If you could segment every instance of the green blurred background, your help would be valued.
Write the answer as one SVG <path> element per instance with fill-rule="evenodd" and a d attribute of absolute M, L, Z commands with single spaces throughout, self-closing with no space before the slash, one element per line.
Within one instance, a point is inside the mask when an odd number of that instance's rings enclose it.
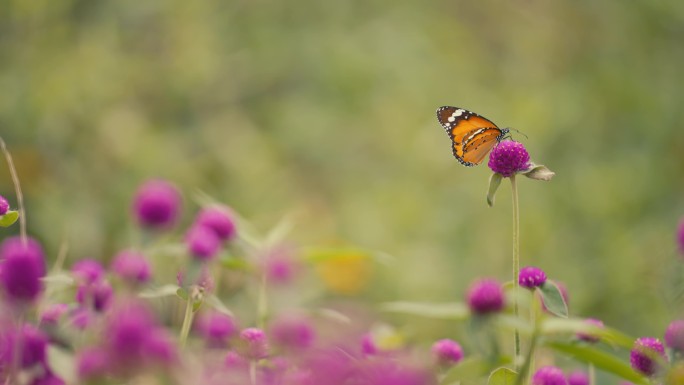
<path fill-rule="evenodd" d="M 502 185 L 494 208 L 488 208 L 484 199 L 490 172 L 486 165 L 465 169 L 452 157 L 448 138 L 435 119 L 434 110 L 444 104 L 468 108 L 500 124 L 522 130 L 529 138 L 513 135 L 525 143 L 534 161 L 548 166 L 557 174 L 552 182 L 520 180 L 522 265 L 538 265 L 569 288 L 571 313 L 599 318 L 634 335 L 660 335 L 671 318 L 679 315 L 682 271 L 674 240 L 675 227 L 683 213 L 684 135 L 680 122 L 684 121 L 684 2 L 677 0 L 591 1 L 455 1 L 407 2 L 386 0 L 344 1 L 182 1 L 2 0 L 0 8 L 0 132 L 12 150 L 26 194 L 29 228 L 54 256 L 63 240 L 69 241 L 71 260 L 89 255 L 105 259 L 131 241 L 129 202 L 137 184 L 151 176 L 172 179 L 185 192 L 187 221 L 197 206 L 192 199 L 200 190 L 232 206 L 264 232 L 289 214 L 297 225 L 292 236 L 301 246 L 341 241 L 394 255 L 395 263 L 379 268 L 373 287 L 365 294 L 373 301 L 401 299 L 443 301 L 459 299 L 472 279 L 478 276 L 510 277 L 511 223 L 510 186 Z M 7 169 L 2 166 L 0 192 L 16 204 Z"/>

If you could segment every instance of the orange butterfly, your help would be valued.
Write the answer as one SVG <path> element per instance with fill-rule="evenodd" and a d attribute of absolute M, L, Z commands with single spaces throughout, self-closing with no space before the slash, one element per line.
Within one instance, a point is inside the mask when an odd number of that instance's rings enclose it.
<path fill-rule="evenodd" d="M 506 137 L 509 132 L 508 128 L 500 129 L 491 121 L 477 114 L 461 108 L 449 106 L 444 106 L 437 109 L 437 117 L 440 123 L 445 129 L 452 141 L 453 153 L 457 160 L 462 164 L 466 166 L 474 166 L 479 164 L 496 144 Z"/>

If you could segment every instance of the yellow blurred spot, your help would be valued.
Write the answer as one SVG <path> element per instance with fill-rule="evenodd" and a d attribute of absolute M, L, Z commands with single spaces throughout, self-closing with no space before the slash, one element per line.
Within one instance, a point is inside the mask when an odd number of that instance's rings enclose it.
<path fill-rule="evenodd" d="M 334 255 L 325 257 L 317 262 L 316 271 L 329 290 L 341 294 L 351 295 L 360 292 L 367 284 L 372 274 L 372 262 L 370 256 L 361 252 L 345 252 Z"/>
<path fill-rule="evenodd" d="M 373 328 L 372 332 L 371 332 L 373 340 L 378 348 L 382 351 L 388 351 L 397 350 L 403 347 L 405 341 L 404 336 L 395 329 L 390 326 L 385 325 L 381 325 L 381 326 Z"/>

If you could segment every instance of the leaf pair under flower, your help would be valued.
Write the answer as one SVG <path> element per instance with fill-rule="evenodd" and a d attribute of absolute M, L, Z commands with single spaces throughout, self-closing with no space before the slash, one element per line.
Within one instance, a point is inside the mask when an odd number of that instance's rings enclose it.
<path fill-rule="evenodd" d="M 529 163 L 529 167 L 515 174 L 521 174 L 531 179 L 538 180 L 547 181 L 551 180 L 555 173 L 543 165 L 536 165 L 533 163 Z M 490 178 L 487 196 L 487 202 L 490 207 L 493 207 L 496 193 L 504 176 L 499 173 L 493 173 Z"/>

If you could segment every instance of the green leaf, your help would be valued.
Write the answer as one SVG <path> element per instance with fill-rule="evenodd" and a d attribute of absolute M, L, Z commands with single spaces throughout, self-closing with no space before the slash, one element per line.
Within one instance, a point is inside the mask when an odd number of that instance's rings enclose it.
<path fill-rule="evenodd" d="M 196 313 L 200 309 L 204 302 L 204 300 L 202 299 L 198 299 L 193 301 L 193 313 Z"/>
<path fill-rule="evenodd" d="M 205 299 L 207 305 L 220 312 L 227 315 L 232 316 L 233 316 L 233 314 L 228 308 L 217 296 L 212 294 L 213 295 L 206 296 Z"/>
<path fill-rule="evenodd" d="M 51 368 L 59 377 L 67 383 L 72 384 L 77 382 L 76 373 L 76 369 L 73 355 L 60 348 L 59 348 L 51 344 L 47 348 L 47 358 Z"/>
<path fill-rule="evenodd" d="M 41 278 L 42 281 L 48 285 L 61 286 L 70 286 L 75 284 L 75 281 L 71 275 L 65 273 L 57 272 L 59 273 L 54 273 L 47 276 Z"/>
<path fill-rule="evenodd" d="M 634 342 L 634 338 L 615 329 L 607 327 L 600 327 L 587 323 L 585 319 L 572 318 L 568 319 L 554 318 L 546 318 L 542 324 L 542 335 L 563 334 L 561 333 L 573 334 L 582 333 L 598 337 L 602 341 L 614 345 L 623 347 L 630 350 Z"/>
<path fill-rule="evenodd" d="M 347 316 L 340 312 L 332 309 L 324 308 L 320 308 L 312 311 L 313 314 L 339 323 L 347 324 L 351 324 L 351 319 Z"/>
<path fill-rule="evenodd" d="M 634 384 L 638 384 L 649 385 L 649 380 L 632 369 L 630 365 L 624 360 L 600 350 L 593 346 L 576 344 L 561 342 L 548 342 L 546 345 L 560 352 L 570 356 L 579 361 L 591 363 L 598 368 L 611 373 Z"/>
<path fill-rule="evenodd" d="M 464 320 L 469 316 L 470 312 L 467 306 L 462 303 L 428 303 L 406 302 L 401 301 L 399 302 L 392 302 L 381 304 L 380 307 L 381 311 L 400 313 L 436 319 L 459 320 Z"/>
<path fill-rule="evenodd" d="M 161 286 L 144 290 L 139 293 L 139 297 L 144 298 L 157 298 L 176 295 L 181 288 L 179 286 L 171 284 Z"/>
<path fill-rule="evenodd" d="M 176 291 L 176 295 L 183 300 L 187 301 L 188 299 L 188 293 L 186 289 L 179 287 Z"/>
<path fill-rule="evenodd" d="M 542 165 L 534 165 L 534 166 L 521 173 L 529 178 L 537 180 L 548 181 L 552 179 L 555 173 L 546 167 Z"/>
<path fill-rule="evenodd" d="M 223 258 L 221 260 L 221 265 L 226 268 L 230 270 L 245 271 L 249 271 L 253 269 L 246 259 L 229 256 L 231 257 Z"/>
<path fill-rule="evenodd" d="M 517 376 L 516 372 L 508 368 L 504 367 L 500 367 L 492 372 L 489 377 L 487 384 L 490 385 L 513 385 L 515 382 Z"/>
<path fill-rule="evenodd" d="M 489 364 L 481 358 L 476 356 L 466 358 L 448 370 L 440 382 L 441 385 L 450 385 L 455 383 L 466 384 L 475 382 L 486 374 L 489 368 Z"/>
<path fill-rule="evenodd" d="M 493 207 L 495 198 L 495 194 L 499 187 L 503 178 L 501 174 L 497 173 L 493 173 L 490 178 L 488 191 L 487 196 L 487 202 L 490 207 Z"/>
<path fill-rule="evenodd" d="M 568 308 L 560 290 L 556 284 L 547 280 L 543 285 L 537 288 L 542 298 L 542 300 L 547 310 L 553 314 L 564 318 L 568 318 Z"/>
<path fill-rule="evenodd" d="M 19 217 L 19 213 L 16 211 L 9 211 L 4 215 L 0 216 L 0 227 L 8 227 L 12 225 L 17 221 Z"/>

